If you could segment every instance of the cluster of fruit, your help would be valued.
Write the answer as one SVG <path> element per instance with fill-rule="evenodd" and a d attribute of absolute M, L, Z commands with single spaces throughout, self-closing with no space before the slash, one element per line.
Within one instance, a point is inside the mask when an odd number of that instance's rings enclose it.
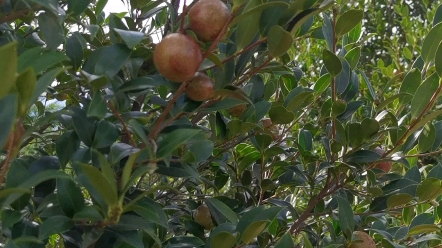
<path fill-rule="evenodd" d="M 204 58 L 199 45 L 193 38 L 183 33 L 181 29 L 180 32 L 167 35 L 163 40 L 156 45 L 153 58 L 156 67 L 163 76 L 171 81 L 178 82 L 188 82 L 186 89 L 186 95 L 191 99 L 195 101 L 204 101 L 210 99 L 214 90 L 214 85 L 210 78 L 203 73 L 197 72 Z M 231 19 L 231 13 L 227 6 L 220 0 L 200 0 L 188 12 L 189 27 L 197 36 L 201 41 L 210 42 L 214 42 L 221 32 L 225 32 L 224 28 Z"/>

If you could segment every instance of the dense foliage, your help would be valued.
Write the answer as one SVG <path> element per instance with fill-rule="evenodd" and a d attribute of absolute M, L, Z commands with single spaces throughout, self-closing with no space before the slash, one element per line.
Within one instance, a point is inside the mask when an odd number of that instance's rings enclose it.
<path fill-rule="evenodd" d="M 188 0 L 183 13 L 180 8 L 187 1 L 131 0 L 126 2 L 127 12 L 103 13 L 108 0 L 9 0 L 0 2 L 0 181 L 0 242 L 6 247 L 276 247 L 435 247 L 442 245 L 442 114 L 440 94 L 442 89 L 442 2 L 438 0 L 399 1 L 379 0 L 241 0 L 225 1 L 232 15 L 224 14 L 228 21 L 217 35 L 198 39 L 207 28 L 203 23 L 190 27 L 187 13 L 197 2 Z M 199 47 L 202 57 L 198 75 L 208 88 L 209 99 L 199 103 L 202 92 L 192 95 L 189 81 L 172 82 L 159 73 L 159 61 L 167 61 L 162 55 L 194 52 Z M 172 33 L 186 34 L 198 43 L 191 49 L 174 43 L 153 57 L 157 43 Z M 170 63 L 189 67 L 192 72 L 193 60 Z M 213 29 L 215 22 L 206 24 Z"/>

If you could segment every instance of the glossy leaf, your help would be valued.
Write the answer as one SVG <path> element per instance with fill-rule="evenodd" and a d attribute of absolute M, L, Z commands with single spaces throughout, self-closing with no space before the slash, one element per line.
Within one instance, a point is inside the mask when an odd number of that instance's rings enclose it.
<path fill-rule="evenodd" d="M 16 79 L 17 65 L 18 61 L 17 56 L 17 42 L 11 42 L 10 44 L 4 45 L 0 47 L 0 68 L 3 68 L 0 72 L 0 78 L 2 78 L 2 86 L 0 89 L 0 100 L 9 93 L 14 84 Z"/>
<path fill-rule="evenodd" d="M 336 24 L 336 29 L 335 31 L 338 36 L 341 36 L 349 32 L 355 27 L 356 27 L 358 23 L 362 21 L 363 16 L 364 12 L 361 10 L 349 10 L 338 17 Z"/>
<path fill-rule="evenodd" d="M 330 51 L 326 49 L 324 50 L 323 51 L 323 56 L 324 64 L 327 69 L 328 72 L 333 76 L 337 76 L 342 70 L 342 65 L 340 60 L 335 54 Z"/>
<path fill-rule="evenodd" d="M 202 130 L 194 129 L 178 129 L 168 134 L 158 145 L 157 156 L 159 157 L 163 157 L 172 152 L 178 147 L 187 141 L 202 132 L 200 131 Z"/>
<path fill-rule="evenodd" d="M 437 50 L 442 40 L 442 36 L 440 35 L 442 32 L 442 23 L 438 23 L 438 24 L 434 26 L 426 36 L 422 45 L 422 53 L 421 55 L 426 64 L 427 63 L 431 62 L 430 61 L 434 60 L 436 53 Z"/>
<path fill-rule="evenodd" d="M 416 117 L 420 115 L 427 107 L 429 103 L 435 92 L 439 86 L 439 79 L 438 75 L 435 73 L 430 76 L 420 85 L 415 94 L 411 103 L 411 116 L 415 118 Z"/>
<path fill-rule="evenodd" d="M 293 39 L 290 33 L 284 30 L 281 26 L 276 25 L 272 27 L 271 27 L 269 31 L 267 42 L 269 48 L 270 54 L 273 57 L 278 57 L 282 55 L 292 46 L 293 40 Z"/>
<path fill-rule="evenodd" d="M 16 95 L 10 95 L 4 96 L 4 97 L 0 99 L 0 126 L 4 131 L 0 133 L 0 149 L 6 143 L 10 134 L 10 132 L 13 126 L 15 121 L 15 117 L 17 113 L 18 107 L 18 100 Z"/>

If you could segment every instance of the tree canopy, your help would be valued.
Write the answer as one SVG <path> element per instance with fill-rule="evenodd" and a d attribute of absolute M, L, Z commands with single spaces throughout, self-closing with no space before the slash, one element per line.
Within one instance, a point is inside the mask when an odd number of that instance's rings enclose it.
<path fill-rule="evenodd" d="M 442 1 L 340 0 L 128 0 L 123 2 L 127 8 L 118 13 L 104 12 L 108 0 L 0 0 L 0 129 L 0 243 L 5 247 L 180 247 L 230 248 L 289 247 L 438 247 L 442 245 L 442 100 Z"/>

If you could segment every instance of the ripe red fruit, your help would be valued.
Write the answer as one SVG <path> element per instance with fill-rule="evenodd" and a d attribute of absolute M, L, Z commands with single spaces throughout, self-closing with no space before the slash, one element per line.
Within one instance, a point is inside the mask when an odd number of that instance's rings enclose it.
<path fill-rule="evenodd" d="M 184 34 L 174 33 L 166 36 L 161 42 L 156 45 L 153 58 L 155 65 L 159 72 L 166 78 L 172 81 L 178 82 L 182 82 L 190 80 L 198 70 L 203 59 L 199 44 L 192 38 Z"/>
<path fill-rule="evenodd" d="M 382 162 L 380 162 L 375 165 L 375 169 L 376 168 L 383 170 L 385 172 L 389 172 L 391 170 L 392 166 L 392 162 L 386 161 Z M 377 147 L 373 150 L 377 153 L 382 156 L 385 152 L 382 148 L 378 147 Z"/>
<path fill-rule="evenodd" d="M 186 87 L 186 95 L 191 99 L 195 101 L 204 101 L 210 99 L 214 90 L 214 86 L 210 78 L 206 75 L 202 73 L 198 72 L 197 72 Z"/>
<path fill-rule="evenodd" d="M 201 0 L 193 6 L 190 10 L 188 14 L 189 20 L 189 24 L 191 28 L 200 39 L 204 41 L 214 41 L 223 28 L 229 21 L 231 17 L 230 11 L 226 5 L 221 1 L 219 0 Z"/>

